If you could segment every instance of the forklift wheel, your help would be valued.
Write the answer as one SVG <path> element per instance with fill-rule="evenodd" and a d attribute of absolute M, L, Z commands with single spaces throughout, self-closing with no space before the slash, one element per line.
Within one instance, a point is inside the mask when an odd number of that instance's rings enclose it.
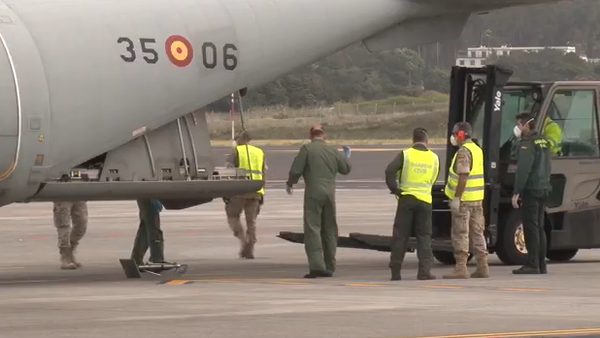
<path fill-rule="evenodd" d="M 453 252 L 445 251 L 439 251 L 433 250 L 433 255 L 437 260 L 443 264 L 448 265 L 455 265 L 456 262 L 454 256 Z M 470 252 L 467 262 L 468 262 L 473 258 L 473 254 L 471 253 Z"/>
<path fill-rule="evenodd" d="M 554 261 L 567 261 L 571 259 L 577 254 L 578 250 L 579 249 L 567 249 L 563 250 L 558 250 L 548 251 L 547 255 L 546 255 L 549 260 Z"/>
<path fill-rule="evenodd" d="M 523 229 L 520 210 L 514 209 L 509 211 L 508 216 L 503 218 L 499 223 L 499 227 L 498 238 L 495 250 L 498 257 L 502 262 L 508 265 L 523 265 L 527 257 L 527 251 L 525 245 Z"/>

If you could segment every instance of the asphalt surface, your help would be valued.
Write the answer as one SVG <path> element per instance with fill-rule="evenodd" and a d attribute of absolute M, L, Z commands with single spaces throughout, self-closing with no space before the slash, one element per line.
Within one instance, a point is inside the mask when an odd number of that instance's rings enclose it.
<path fill-rule="evenodd" d="M 259 217 L 256 260 L 237 259 L 238 243 L 227 227 L 221 201 L 178 211 L 164 211 L 162 217 L 167 259 L 189 264 L 188 273 L 182 276 L 156 276 L 144 274 L 141 279 L 126 279 L 117 259 L 128 258 L 138 222 L 135 202 L 91 202 L 89 227 L 77 253 L 84 269 L 72 271 L 60 270 L 55 228 L 52 224 L 52 205 L 47 203 L 10 205 L 0 209 L 0 315 L 0 338 L 128 337 L 160 338 L 167 337 L 263 338 L 348 337 L 409 337 L 470 334 L 465 337 L 484 337 L 478 333 L 496 333 L 487 337 L 578 335 L 600 333 L 600 287 L 597 282 L 600 254 L 595 250 L 583 250 L 569 263 L 549 265 L 549 275 L 515 276 L 510 273 L 512 267 L 501 265 L 493 255 L 490 279 L 416 281 L 417 263 L 414 253 L 407 253 L 401 282 L 389 282 L 388 253 L 341 248 L 338 252 L 338 269 L 334 278 L 308 280 L 301 278 L 307 271 L 304 247 L 275 237 L 281 231 L 300 231 L 302 222 L 302 190 L 289 197 L 280 189 L 270 189 L 268 199 Z M 347 188 L 337 192 L 337 210 L 340 233 L 359 232 L 390 234 L 396 200 L 379 190 Z M 435 263 L 432 272 L 439 277 L 450 271 L 451 267 Z M 529 333 L 498 334 L 506 331 Z"/>
<path fill-rule="evenodd" d="M 342 248 L 338 250 L 338 269 L 334 278 L 311 280 L 301 278 L 307 271 L 304 247 L 275 237 L 281 231 L 302 231 L 302 183 L 291 197 L 282 190 L 297 147 L 264 147 L 269 167 L 266 203 L 259 217 L 256 260 L 241 260 L 237 257 L 238 245 L 227 226 L 222 203 L 218 201 L 184 210 L 162 212 L 162 221 L 168 260 L 188 263 L 189 270 L 183 277 L 167 273 L 162 276 L 143 274 L 142 279 L 126 279 L 117 259 L 129 256 L 138 221 L 135 202 L 91 202 L 88 231 L 80 246 L 78 258 L 84 265 L 82 270 L 60 271 L 55 229 L 52 225 L 52 205 L 47 203 L 18 204 L 0 208 L 0 253 L 0 337 L 146 337 L 213 337 L 217 338 L 252 337 L 418 337 L 429 336 L 478 337 L 575 336 L 600 334 L 600 287 L 596 282 L 600 265 L 600 253 L 596 250 L 583 250 L 569 263 L 549 265 L 550 274 L 542 276 L 515 276 L 491 254 L 491 279 L 450 281 L 441 279 L 452 268 L 435 262 L 433 272 L 440 279 L 432 281 L 416 281 L 417 261 L 414 253 L 407 253 L 401 282 L 389 282 L 388 253 Z M 390 234 L 396 201 L 384 191 L 383 172 L 388 163 L 403 146 L 352 147 L 353 173 L 338 180 L 337 212 L 341 235 L 356 232 Z M 223 165 L 228 148 L 213 148 L 217 165 Z M 433 146 L 443 166 L 445 162 L 443 147 Z"/>
<path fill-rule="evenodd" d="M 410 145 L 398 145 L 394 146 L 351 146 L 351 156 L 350 161 L 352 165 L 352 170 L 350 174 L 346 176 L 338 175 L 338 181 L 337 188 L 342 189 L 352 188 L 355 189 L 381 189 L 385 188 L 384 176 L 384 170 L 397 154 L 401 150 L 410 147 Z M 282 147 L 268 146 L 266 147 L 261 147 L 265 152 L 268 168 L 266 188 L 283 188 L 288 177 L 288 173 L 294 158 L 297 154 L 300 147 L 296 146 Z M 445 173 L 446 150 L 445 145 L 431 145 L 431 149 L 438 154 L 440 161 L 440 174 L 438 180 L 443 180 Z M 213 147 L 213 152 L 216 166 L 221 166 L 225 165 L 225 158 L 232 149 L 229 147 Z"/>

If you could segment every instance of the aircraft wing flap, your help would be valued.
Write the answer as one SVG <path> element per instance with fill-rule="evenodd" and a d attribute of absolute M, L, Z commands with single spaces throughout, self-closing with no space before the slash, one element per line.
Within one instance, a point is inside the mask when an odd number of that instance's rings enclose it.
<path fill-rule="evenodd" d="M 458 38 L 462 32 L 464 26 L 471 13 L 461 13 L 459 14 L 447 15 L 417 19 L 406 21 L 377 33 L 363 40 L 363 44 L 370 52 L 374 52 L 399 48 L 409 47 L 442 41 L 452 40 Z"/>

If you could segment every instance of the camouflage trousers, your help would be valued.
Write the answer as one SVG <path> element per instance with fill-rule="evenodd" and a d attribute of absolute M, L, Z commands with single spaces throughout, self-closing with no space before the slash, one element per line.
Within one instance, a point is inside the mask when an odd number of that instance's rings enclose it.
<path fill-rule="evenodd" d="M 53 213 L 54 224 L 58 233 L 58 248 L 70 248 L 77 245 L 86 232 L 88 220 L 88 215 L 87 202 L 54 202 Z M 74 225 L 71 228 L 71 219 Z"/>
<path fill-rule="evenodd" d="M 484 211 L 482 201 L 468 202 L 461 200 L 459 212 L 452 215 L 452 228 L 451 237 L 454 250 L 456 255 L 468 257 L 470 247 L 472 247 L 477 257 L 487 257 L 488 254 L 484 235 L 485 225 Z"/>
<path fill-rule="evenodd" d="M 243 245 L 247 243 L 252 245 L 256 243 L 256 219 L 260 211 L 260 200 L 257 198 L 236 196 L 231 198 L 229 202 L 225 205 L 225 209 L 227 216 L 229 226 L 233 232 L 234 236 L 238 238 Z M 245 232 L 240 219 L 242 211 L 244 212 L 246 221 L 246 230 Z"/>

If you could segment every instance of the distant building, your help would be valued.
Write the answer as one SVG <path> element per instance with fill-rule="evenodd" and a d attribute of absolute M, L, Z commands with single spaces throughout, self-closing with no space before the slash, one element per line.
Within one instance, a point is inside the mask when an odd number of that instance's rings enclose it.
<path fill-rule="evenodd" d="M 489 57 L 494 56 L 501 57 L 510 55 L 511 51 L 528 52 L 537 52 L 541 50 L 548 49 L 561 50 L 564 54 L 573 53 L 577 53 L 575 46 L 558 46 L 536 47 L 509 47 L 505 45 L 500 47 L 487 47 L 483 46 L 479 47 L 471 47 L 466 50 L 468 51 L 459 51 L 456 60 L 456 66 L 477 67 L 481 67 L 486 65 L 486 61 Z M 589 62 L 597 62 L 597 59 L 589 59 L 584 56 L 579 56 L 583 59 Z"/>

